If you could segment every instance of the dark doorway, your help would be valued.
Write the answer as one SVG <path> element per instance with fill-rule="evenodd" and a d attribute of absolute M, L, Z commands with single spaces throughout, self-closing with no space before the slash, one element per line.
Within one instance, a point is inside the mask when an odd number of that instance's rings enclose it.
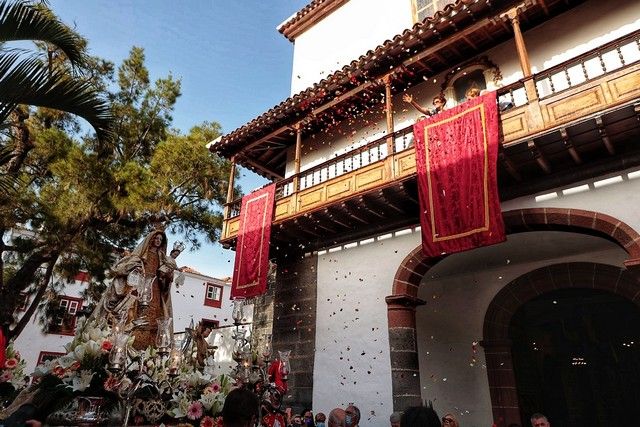
<path fill-rule="evenodd" d="M 545 294 L 522 305 L 513 316 L 508 334 L 512 342 L 512 353 L 523 426 L 530 425 L 529 417 L 532 413 L 541 412 L 548 416 L 553 427 L 591 427 L 611 425 L 640 426 L 640 309 L 628 300 L 608 292 L 590 289 L 562 289 Z"/>

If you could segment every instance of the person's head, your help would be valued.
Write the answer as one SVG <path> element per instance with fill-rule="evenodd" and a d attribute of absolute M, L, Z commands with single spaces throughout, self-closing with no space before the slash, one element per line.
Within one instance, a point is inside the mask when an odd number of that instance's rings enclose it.
<path fill-rule="evenodd" d="M 306 409 L 302 412 L 303 416 L 303 423 L 308 427 L 312 427 L 316 424 L 314 424 L 313 414 L 311 410 L 310 409 Z"/>
<path fill-rule="evenodd" d="M 471 87 L 473 88 L 469 88 L 465 94 L 467 100 L 475 98 L 479 96 L 480 94 L 480 89 L 479 89 L 475 87 Z"/>
<path fill-rule="evenodd" d="M 345 410 L 345 427 L 351 427 L 359 425 L 360 417 L 360 411 L 355 405 L 351 404 Z"/>
<path fill-rule="evenodd" d="M 325 427 L 326 420 L 326 416 L 324 413 L 320 412 L 316 414 L 315 418 L 315 422 L 317 427 Z"/>
<path fill-rule="evenodd" d="M 393 412 L 390 416 L 390 423 L 391 427 L 400 427 L 400 423 L 402 414 L 401 412 Z"/>
<path fill-rule="evenodd" d="M 432 104 L 437 111 L 441 111 L 444 107 L 446 103 L 446 99 L 443 94 L 438 94 L 433 98 L 432 103 Z"/>
<path fill-rule="evenodd" d="M 258 406 L 259 404 L 257 396 L 252 392 L 246 389 L 234 389 L 226 397 L 222 412 L 224 427 L 254 427 L 258 418 Z"/>
<path fill-rule="evenodd" d="M 156 233 L 153 237 L 151 241 L 152 246 L 157 248 L 162 246 L 164 237 L 162 233 Z"/>
<path fill-rule="evenodd" d="M 442 417 L 442 427 L 459 427 L 459 424 L 457 420 L 453 414 L 449 413 L 446 414 L 446 415 Z"/>
<path fill-rule="evenodd" d="M 292 418 L 292 425 L 299 426 L 303 425 L 302 424 L 302 416 L 299 414 L 294 414 Z"/>
<path fill-rule="evenodd" d="M 401 419 L 401 427 L 440 427 L 440 419 L 430 403 L 429 406 L 419 406 L 407 408 L 403 413 Z"/>
<path fill-rule="evenodd" d="M 330 413 L 328 419 L 328 427 L 343 427 L 346 425 L 344 424 L 345 418 L 345 411 L 341 408 L 334 408 Z"/>
<path fill-rule="evenodd" d="M 550 427 L 550 424 L 546 416 L 540 413 L 534 413 L 531 417 L 530 422 L 531 420 L 531 426 L 534 427 Z"/>

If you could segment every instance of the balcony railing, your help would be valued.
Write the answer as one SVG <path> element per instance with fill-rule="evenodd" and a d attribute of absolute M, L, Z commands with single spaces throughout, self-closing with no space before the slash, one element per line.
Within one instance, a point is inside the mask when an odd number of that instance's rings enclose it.
<path fill-rule="evenodd" d="M 619 39 L 610 42 L 570 60 L 536 74 L 534 79 L 538 96 L 541 100 L 582 84 L 586 83 L 607 74 L 640 61 L 640 32 L 637 31 Z"/>
<path fill-rule="evenodd" d="M 637 96 L 640 85 L 636 76 L 640 73 L 640 31 L 637 31 L 542 72 L 498 89 L 497 93 L 504 144 L 510 143 L 538 132 L 561 125 L 582 115 L 608 107 Z M 278 182 L 276 186 L 276 220 L 296 214 L 355 192 L 396 179 L 404 178 L 415 171 L 412 125 L 370 142 L 363 141 L 361 146 Z M 228 223 L 236 221 L 240 211 L 240 199 L 226 205 Z M 234 227 L 226 229 L 223 239 L 232 237 Z M 370 175 L 359 182 L 358 176 Z"/>

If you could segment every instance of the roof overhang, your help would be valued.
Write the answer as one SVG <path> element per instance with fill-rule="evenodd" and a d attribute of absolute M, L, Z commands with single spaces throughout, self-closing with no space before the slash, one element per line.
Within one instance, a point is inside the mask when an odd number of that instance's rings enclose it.
<path fill-rule="evenodd" d="M 270 179 L 282 178 L 285 172 L 287 148 L 296 142 L 295 126 L 299 126 L 304 135 L 311 135 L 336 125 L 357 112 L 379 103 L 384 93 L 383 77 L 391 75 L 393 79 L 393 93 L 397 93 L 428 78 L 465 62 L 514 36 L 506 15 L 507 11 L 518 8 L 522 30 L 533 27 L 579 4 L 584 0 L 458 0 L 441 11 L 382 44 L 309 88 L 287 99 L 243 126 L 224 136 L 209 149 L 231 159 Z"/>

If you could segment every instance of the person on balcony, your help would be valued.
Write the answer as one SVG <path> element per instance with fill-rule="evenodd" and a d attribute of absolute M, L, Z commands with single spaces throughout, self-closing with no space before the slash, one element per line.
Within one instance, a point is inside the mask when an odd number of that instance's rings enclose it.
<path fill-rule="evenodd" d="M 419 104 L 413 99 L 412 95 L 405 93 L 403 96 L 403 101 L 410 104 L 416 109 L 423 114 L 427 116 L 432 116 L 441 112 L 445 109 L 446 99 L 442 93 L 439 94 L 434 97 L 432 103 L 434 107 L 433 109 L 428 109 L 423 107 Z"/>

